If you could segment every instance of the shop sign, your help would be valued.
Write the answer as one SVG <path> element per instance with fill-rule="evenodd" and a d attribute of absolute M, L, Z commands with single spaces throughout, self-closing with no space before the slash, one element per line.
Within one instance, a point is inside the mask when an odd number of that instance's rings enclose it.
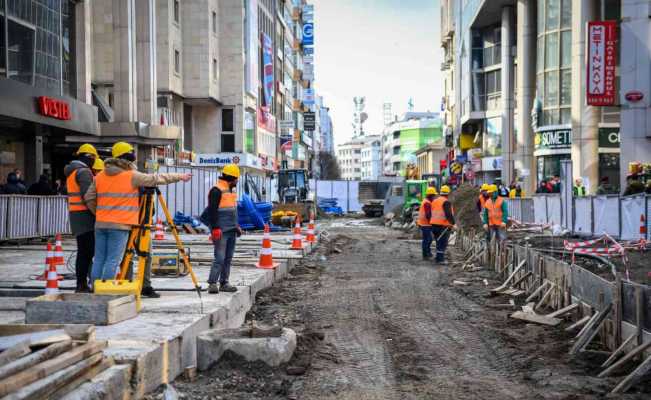
<path fill-rule="evenodd" d="M 262 128 L 270 133 L 275 134 L 276 130 L 276 119 L 274 115 L 265 107 L 258 107 L 257 118 L 258 127 Z"/>
<path fill-rule="evenodd" d="M 211 154 L 197 154 L 193 165 L 197 166 L 216 167 L 223 167 L 228 164 L 235 164 L 241 167 L 247 167 L 259 169 L 262 169 L 262 162 L 260 158 L 252 154 L 246 153 L 215 153 Z"/>
<path fill-rule="evenodd" d="M 640 101 L 644 98 L 644 94 L 640 91 L 634 90 L 626 93 L 625 96 L 626 100 L 630 102 L 636 102 Z"/>
<path fill-rule="evenodd" d="M 535 148 L 536 150 L 543 149 L 556 149 L 567 148 L 571 146 L 572 142 L 571 129 L 563 129 L 559 130 L 540 131 L 536 133 L 534 141 Z"/>
<path fill-rule="evenodd" d="M 70 120 L 71 118 L 70 109 L 68 103 L 64 101 L 52 98 L 45 96 L 39 96 L 38 99 L 39 113 L 42 115 L 53 118 L 63 120 Z"/>
<path fill-rule="evenodd" d="M 304 126 L 304 130 L 309 131 L 314 131 L 316 128 L 316 123 L 315 112 L 304 112 L 303 115 Z"/>
<path fill-rule="evenodd" d="M 599 128 L 599 148 L 620 148 L 620 131 L 618 127 L 612 128 Z"/>
<path fill-rule="evenodd" d="M 279 123 L 279 127 L 283 132 L 288 131 L 294 128 L 294 121 L 290 119 L 291 120 L 280 120 Z"/>
<path fill-rule="evenodd" d="M 283 151 L 291 150 L 293 139 L 291 135 L 281 135 L 280 138 L 280 150 Z"/>
<path fill-rule="evenodd" d="M 310 46 L 314 45 L 314 24 L 311 22 L 305 22 L 303 25 L 302 34 L 303 32 L 303 37 L 302 42 L 304 46 Z"/>
<path fill-rule="evenodd" d="M 277 163 L 275 159 L 275 158 L 265 155 L 261 154 L 257 154 L 260 161 L 261 168 L 268 171 L 276 171 L 277 169 Z"/>
<path fill-rule="evenodd" d="M 496 157 L 486 157 L 482 158 L 482 166 L 481 170 L 484 171 L 501 171 L 502 167 L 502 158 L 503 157 L 500 156 Z"/>
<path fill-rule="evenodd" d="M 304 90 L 304 98 L 303 100 L 304 104 L 309 106 L 314 105 L 315 101 L 315 94 L 314 89 L 310 88 L 308 88 Z"/>
<path fill-rule="evenodd" d="M 588 26 L 587 89 L 587 104 L 595 106 L 611 106 L 615 104 L 615 77 L 616 59 L 617 21 L 591 21 Z"/>

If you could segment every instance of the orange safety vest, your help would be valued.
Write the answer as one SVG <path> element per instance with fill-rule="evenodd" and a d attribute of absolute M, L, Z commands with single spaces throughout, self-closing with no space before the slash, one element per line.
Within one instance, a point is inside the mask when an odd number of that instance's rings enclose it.
<path fill-rule="evenodd" d="M 68 192 L 68 201 L 69 211 L 72 212 L 89 211 L 86 205 L 83 201 L 82 196 L 81 189 L 76 180 L 76 176 L 78 171 L 78 169 L 72 172 L 66 179 L 66 185 Z"/>
<path fill-rule="evenodd" d="M 498 196 L 496 200 L 490 199 L 485 203 L 485 207 L 488 213 L 488 224 L 491 226 L 500 226 L 503 222 L 503 210 L 502 212 L 503 197 Z"/>
<path fill-rule="evenodd" d="M 139 192 L 138 188 L 132 185 L 132 181 L 133 171 L 125 171 L 118 174 L 110 176 L 103 171 L 96 176 L 95 180 L 97 196 L 96 221 L 128 225 L 137 225 L 139 216 Z"/>
<path fill-rule="evenodd" d="M 232 192 L 227 181 L 219 179 L 215 186 L 221 191 L 221 195 L 218 213 L 219 217 L 217 226 L 225 232 L 233 231 L 238 226 L 237 205 L 237 193 Z"/>
<path fill-rule="evenodd" d="M 479 196 L 479 200 L 481 209 L 482 211 L 485 207 L 486 200 L 483 195 L 480 194 Z"/>
<path fill-rule="evenodd" d="M 419 210 L 419 214 L 417 224 L 419 226 L 431 226 L 430 222 L 427 218 L 425 212 L 424 206 L 426 203 L 431 205 L 431 203 L 426 197 L 422 202 L 420 207 Z"/>
<path fill-rule="evenodd" d="M 432 225 L 445 226 L 451 226 L 451 224 L 446 217 L 444 209 L 444 203 L 448 201 L 447 197 L 440 196 L 432 201 L 432 217 L 430 221 Z"/>

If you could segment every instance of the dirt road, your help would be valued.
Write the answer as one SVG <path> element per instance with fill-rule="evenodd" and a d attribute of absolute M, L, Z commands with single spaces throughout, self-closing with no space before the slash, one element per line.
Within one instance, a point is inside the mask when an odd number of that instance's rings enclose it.
<path fill-rule="evenodd" d="M 275 369 L 234 359 L 213 369 L 191 384 L 180 381 L 176 385 L 186 398 L 271 399 L 560 399 L 587 399 L 604 397 L 619 379 L 596 379 L 596 367 L 605 355 L 591 351 L 574 361 L 567 356 L 571 336 L 559 328 L 547 328 L 508 319 L 508 311 L 489 307 L 491 303 L 505 301 L 486 298 L 485 278 L 492 287 L 499 284 L 488 270 L 466 274 L 450 266 L 436 266 L 420 257 L 419 242 L 410 240 L 402 233 L 387 229 L 375 222 L 342 221 L 327 228 L 333 241 L 296 268 L 289 279 L 259 295 L 257 304 L 249 314 L 249 320 L 281 323 L 299 332 L 299 345 L 293 360 L 283 368 Z M 457 287 L 451 284 L 452 279 L 465 278 L 473 282 L 470 286 Z M 647 387 L 640 393 L 617 398 L 648 398 L 651 388 Z M 451 258 L 460 256 L 451 248 Z"/>

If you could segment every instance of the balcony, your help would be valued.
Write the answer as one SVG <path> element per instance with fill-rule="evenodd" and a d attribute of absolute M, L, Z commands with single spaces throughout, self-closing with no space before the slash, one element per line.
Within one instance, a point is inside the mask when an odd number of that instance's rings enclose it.
<path fill-rule="evenodd" d="M 301 18 L 301 9 L 298 7 L 293 7 L 292 12 L 292 20 L 295 21 L 299 21 Z"/>
<path fill-rule="evenodd" d="M 302 101 L 297 99 L 293 99 L 292 104 L 292 111 L 297 112 L 303 112 L 303 106 Z"/>
<path fill-rule="evenodd" d="M 301 42 L 298 38 L 294 38 L 293 42 L 292 43 L 292 48 L 295 52 L 296 51 L 300 50 L 301 46 Z"/>
<path fill-rule="evenodd" d="M 301 81 L 302 77 L 302 71 L 298 69 L 294 69 L 292 78 L 293 78 L 294 81 Z"/>

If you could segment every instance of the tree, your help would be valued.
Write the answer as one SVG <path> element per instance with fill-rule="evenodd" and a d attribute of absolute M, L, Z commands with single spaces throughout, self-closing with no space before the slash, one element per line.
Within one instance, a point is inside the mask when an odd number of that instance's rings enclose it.
<path fill-rule="evenodd" d="M 319 152 L 318 161 L 321 174 L 320 175 L 322 180 L 336 180 L 340 179 L 341 175 L 339 166 L 336 157 L 330 153 L 324 152 Z"/>

